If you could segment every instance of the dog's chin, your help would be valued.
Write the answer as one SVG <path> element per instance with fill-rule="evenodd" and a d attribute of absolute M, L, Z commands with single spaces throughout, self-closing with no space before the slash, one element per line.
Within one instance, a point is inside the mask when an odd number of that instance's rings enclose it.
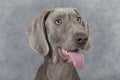
<path fill-rule="evenodd" d="M 73 63 L 74 67 L 77 68 L 83 68 L 85 65 L 83 52 L 82 54 L 82 48 L 70 49 L 67 50 L 63 48 L 58 48 L 58 53 L 61 57 L 62 59 L 70 63 Z"/>

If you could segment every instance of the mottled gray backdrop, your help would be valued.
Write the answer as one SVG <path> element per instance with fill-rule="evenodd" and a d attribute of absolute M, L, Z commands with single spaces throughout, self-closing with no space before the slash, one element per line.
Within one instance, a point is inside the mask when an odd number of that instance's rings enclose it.
<path fill-rule="evenodd" d="M 26 31 L 27 27 L 31 22 L 33 20 L 39 15 L 42 10 L 53 9 L 51 8 L 61 7 L 61 3 L 63 7 L 73 7 L 78 9 L 83 17 L 89 24 L 91 32 L 91 36 L 90 39 L 92 47 L 90 51 L 85 54 L 86 63 L 86 67 L 82 70 L 78 70 L 78 72 L 83 80 L 120 80 L 120 0 L 66 0 L 62 3 L 62 0 L 0 0 L 0 80 L 34 80 L 35 75 L 40 64 L 42 63 L 43 59 L 40 55 L 35 53 L 29 46 L 26 34 Z"/>

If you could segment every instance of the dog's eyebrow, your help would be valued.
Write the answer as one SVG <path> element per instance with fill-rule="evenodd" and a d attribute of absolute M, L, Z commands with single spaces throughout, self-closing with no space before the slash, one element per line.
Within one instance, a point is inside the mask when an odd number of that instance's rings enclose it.
<path fill-rule="evenodd" d="M 66 14 L 64 13 L 60 13 L 54 17 L 54 19 L 58 18 L 62 18 L 66 16 Z"/>

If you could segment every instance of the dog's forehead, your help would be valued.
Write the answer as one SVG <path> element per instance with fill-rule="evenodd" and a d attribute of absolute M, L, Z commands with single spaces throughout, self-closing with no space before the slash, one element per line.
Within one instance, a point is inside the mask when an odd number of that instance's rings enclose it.
<path fill-rule="evenodd" d="M 67 14 L 72 13 L 74 14 L 75 12 L 74 8 L 57 8 L 54 10 L 54 14 L 59 13 L 63 13 Z"/>
<path fill-rule="evenodd" d="M 74 12 L 74 8 L 56 8 L 55 11 L 59 11 L 62 12 L 60 11 L 69 12 Z"/>

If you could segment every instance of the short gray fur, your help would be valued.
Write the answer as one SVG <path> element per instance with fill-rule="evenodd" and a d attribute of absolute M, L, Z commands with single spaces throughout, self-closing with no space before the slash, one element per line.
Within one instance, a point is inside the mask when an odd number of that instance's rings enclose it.
<path fill-rule="evenodd" d="M 34 78 L 39 67 L 43 60 L 43 59 L 40 55 L 35 53 L 29 46 L 26 34 L 26 30 L 29 23 L 33 20 L 39 15 L 42 10 L 46 10 L 54 8 L 59 7 L 61 6 L 62 0 L 11 0 L 0 0 L 0 52 L 0 80 L 34 80 Z M 82 70 L 78 70 L 79 75 L 80 75 L 82 80 L 120 80 L 120 41 L 119 43 L 120 37 L 120 0 L 69 0 L 64 0 L 63 7 L 72 7 L 77 8 L 80 12 L 82 16 L 88 23 L 90 27 L 91 35 L 90 34 L 91 45 L 92 47 L 90 51 L 85 54 L 86 63 L 86 67 Z"/>

